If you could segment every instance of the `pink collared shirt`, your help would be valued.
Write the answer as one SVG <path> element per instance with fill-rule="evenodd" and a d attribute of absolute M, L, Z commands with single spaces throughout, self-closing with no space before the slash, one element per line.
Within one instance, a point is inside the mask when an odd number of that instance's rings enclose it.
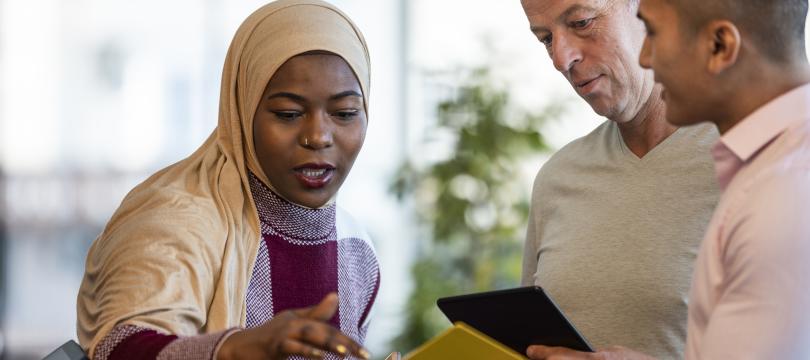
<path fill-rule="evenodd" d="M 686 359 L 810 359 L 810 85 L 804 85 L 780 96 L 760 108 L 724 134 L 712 150 L 718 181 L 723 193 L 709 226 L 696 261 L 690 296 Z"/>

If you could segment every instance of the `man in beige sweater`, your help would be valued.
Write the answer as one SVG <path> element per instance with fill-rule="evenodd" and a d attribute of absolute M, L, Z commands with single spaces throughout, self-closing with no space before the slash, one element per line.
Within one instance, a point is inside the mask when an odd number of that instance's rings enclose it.
<path fill-rule="evenodd" d="M 636 17 L 638 0 L 521 0 L 531 30 L 546 48 L 555 67 L 593 109 L 608 119 L 589 134 L 563 147 L 540 170 L 535 181 L 525 248 L 522 284 L 543 286 L 585 337 L 597 348 L 613 344 L 622 344 L 663 359 L 682 358 L 686 333 L 687 301 L 691 272 L 697 249 L 718 198 L 718 191 L 709 149 L 719 134 L 710 124 L 678 129 L 666 122 L 660 87 L 655 84 L 652 73 L 638 66 L 638 57 L 645 35 L 643 23 Z"/>

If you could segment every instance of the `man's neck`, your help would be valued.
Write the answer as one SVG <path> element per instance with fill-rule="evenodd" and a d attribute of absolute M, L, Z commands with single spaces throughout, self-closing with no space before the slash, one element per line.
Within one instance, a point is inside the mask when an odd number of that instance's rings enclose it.
<path fill-rule="evenodd" d="M 748 82 L 757 86 L 735 87 L 734 96 L 729 98 L 728 112 L 721 118 L 714 122 L 721 134 L 725 134 L 729 130 L 764 105 L 782 95 L 800 86 L 810 83 L 810 68 L 806 62 L 802 62 L 794 66 L 784 66 L 780 67 L 764 66 L 757 72 L 748 72 Z"/>
<path fill-rule="evenodd" d="M 653 91 L 648 100 L 632 120 L 625 122 L 617 122 L 618 127 L 623 140 L 630 151 L 639 158 L 642 158 L 677 130 L 677 128 L 666 121 L 664 103 L 661 97 L 660 89 L 657 87 Z"/>

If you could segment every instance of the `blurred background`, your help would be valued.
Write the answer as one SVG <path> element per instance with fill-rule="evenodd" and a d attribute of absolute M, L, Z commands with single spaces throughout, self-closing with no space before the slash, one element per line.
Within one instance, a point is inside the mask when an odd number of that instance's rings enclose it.
<path fill-rule="evenodd" d="M 591 130 L 601 121 L 554 70 L 542 46 L 530 32 L 518 0 L 332 0 L 357 22 L 368 40 L 372 58 L 372 88 L 369 130 L 364 148 L 337 201 L 366 225 L 375 242 L 382 270 L 382 284 L 368 337 L 368 347 L 380 358 L 392 350 L 406 352 L 449 325 L 434 306 L 436 297 L 474 291 L 517 286 L 531 183 L 537 170 L 553 150 Z M 128 190 L 154 172 L 189 155 L 215 128 L 221 68 L 230 39 L 242 20 L 265 2 L 245 0 L 0 0 L 0 340 L 2 359 L 38 359 L 75 335 L 75 304 L 87 250 Z"/>

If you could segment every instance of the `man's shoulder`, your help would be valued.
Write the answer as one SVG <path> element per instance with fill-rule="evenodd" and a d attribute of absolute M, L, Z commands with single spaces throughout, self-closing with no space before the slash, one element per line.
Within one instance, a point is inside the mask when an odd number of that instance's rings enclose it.
<path fill-rule="evenodd" d="M 720 135 L 715 125 L 707 122 L 703 122 L 698 124 L 688 126 L 680 128 L 678 131 L 684 134 L 685 141 L 690 144 L 679 144 L 682 145 L 688 145 L 686 146 L 682 146 L 685 150 L 697 152 L 704 154 L 708 157 L 710 154 L 710 150 L 718 140 Z"/>
<path fill-rule="evenodd" d="M 754 156 L 750 163 L 735 176 L 740 178 L 738 188 L 749 197 L 753 195 L 761 195 L 766 197 L 771 193 L 781 193 L 786 189 L 797 198 L 810 196 L 810 142 L 810 121 L 793 126 L 777 137 L 768 145 Z"/>
<path fill-rule="evenodd" d="M 594 155 L 603 154 L 608 151 L 610 134 L 615 131 L 615 124 L 607 119 L 588 134 L 572 141 L 564 146 L 554 153 L 542 167 L 540 173 L 560 171 L 570 166 L 578 164 L 583 161 L 590 161 Z"/>

